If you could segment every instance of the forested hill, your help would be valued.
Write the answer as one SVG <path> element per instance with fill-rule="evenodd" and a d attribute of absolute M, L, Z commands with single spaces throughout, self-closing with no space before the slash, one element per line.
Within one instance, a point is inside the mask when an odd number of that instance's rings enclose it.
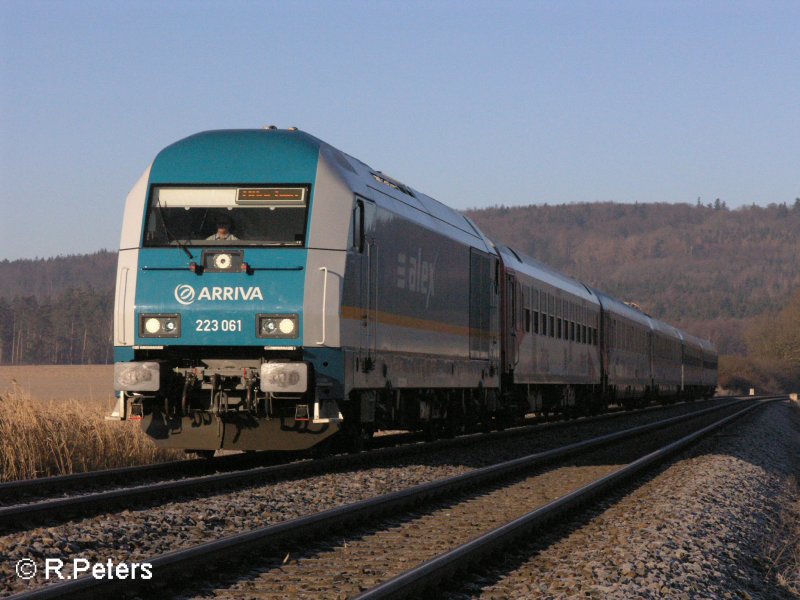
<path fill-rule="evenodd" d="M 637 303 L 646 312 L 711 338 L 724 353 L 744 353 L 742 331 L 750 319 L 757 315 L 776 312 L 786 305 L 792 292 L 800 287 L 800 204 L 800 198 L 791 205 L 754 206 L 731 210 L 718 200 L 715 206 L 679 204 L 630 204 L 608 203 L 493 208 L 467 211 L 467 215 L 493 239 L 625 300 Z"/>
<path fill-rule="evenodd" d="M 92 254 L 60 256 L 52 258 L 25 259 L 12 261 L 0 260 L 0 298 L 28 297 L 32 296 L 41 301 L 59 295 L 71 288 L 91 288 L 104 291 L 114 290 L 117 252 L 103 250 Z"/>
<path fill-rule="evenodd" d="M 712 339 L 723 354 L 746 354 L 745 333 L 756 315 L 776 313 L 787 304 L 791 290 L 800 290 L 800 198 L 793 204 L 730 210 L 718 201 L 715 206 L 676 204 L 581 204 L 550 206 L 502 207 L 467 211 L 468 216 L 496 240 L 627 301 L 634 301 L 650 314 Z M 0 363 L 105 362 L 111 358 L 111 322 L 116 252 L 100 251 L 95 254 L 0 262 Z"/>
<path fill-rule="evenodd" d="M 101 251 L 93 254 L 62 256 L 44 259 L 0 260 L 0 364 L 61 364 L 106 363 L 112 360 L 112 321 L 113 299 L 117 252 Z"/>

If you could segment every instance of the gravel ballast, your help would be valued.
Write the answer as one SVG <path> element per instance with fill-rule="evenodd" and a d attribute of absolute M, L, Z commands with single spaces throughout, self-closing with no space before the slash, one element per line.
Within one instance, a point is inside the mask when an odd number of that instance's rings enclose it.
<path fill-rule="evenodd" d="M 793 501 L 790 495 L 793 477 L 800 472 L 800 407 L 783 402 L 769 406 L 733 425 L 684 454 L 648 482 L 624 496 L 609 499 L 603 508 L 580 516 L 532 544 L 507 555 L 492 570 L 470 578 L 449 595 L 450 600 L 475 597 L 488 598 L 715 598 L 773 599 L 796 598 L 784 581 L 792 577 L 774 564 L 775 550 L 792 543 L 790 531 L 782 525 Z M 797 569 L 797 563 L 782 568 Z"/>

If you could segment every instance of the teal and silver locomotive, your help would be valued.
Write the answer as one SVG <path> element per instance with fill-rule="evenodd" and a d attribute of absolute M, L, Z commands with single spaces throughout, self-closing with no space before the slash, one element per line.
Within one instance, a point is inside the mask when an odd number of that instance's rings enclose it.
<path fill-rule="evenodd" d="M 269 129 L 201 132 L 162 150 L 127 197 L 119 256 L 115 316 L 115 384 L 128 411 L 160 445 L 207 451 L 218 449 L 304 449 L 317 445 L 341 429 L 356 443 L 381 426 L 412 428 L 442 426 L 446 417 L 491 419 L 496 408 L 499 383 L 497 259 L 491 244 L 467 218 L 302 131 Z"/>

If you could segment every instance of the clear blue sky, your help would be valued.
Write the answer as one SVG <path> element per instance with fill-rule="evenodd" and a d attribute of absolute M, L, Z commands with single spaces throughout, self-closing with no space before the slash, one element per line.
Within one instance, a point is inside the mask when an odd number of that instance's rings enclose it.
<path fill-rule="evenodd" d="M 795 201 L 800 187 L 800 2 L 415 2 L 258 1 L 124 2 L 3 0 L 0 7 L 0 259 L 86 252 L 118 246 L 122 203 L 131 186 L 161 148 L 198 130 L 295 125 L 456 208 L 589 201 L 710 202 L 719 197 L 730 205 Z"/>

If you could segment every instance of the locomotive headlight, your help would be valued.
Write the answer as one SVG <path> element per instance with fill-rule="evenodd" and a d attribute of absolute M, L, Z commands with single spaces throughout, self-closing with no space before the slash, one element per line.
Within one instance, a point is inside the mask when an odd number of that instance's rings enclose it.
<path fill-rule="evenodd" d="M 157 391 L 160 387 L 160 365 L 156 362 L 122 362 L 114 364 L 114 369 L 115 389 L 127 391 Z"/>
<path fill-rule="evenodd" d="M 266 337 L 273 338 L 290 338 L 297 337 L 298 325 L 298 315 L 260 314 L 257 318 L 257 335 L 262 338 Z"/>
<path fill-rule="evenodd" d="M 220 270 L 224 270 L 229 269 L 232 265 L 232 258 L 230 254 L 224 253 L 216 254 L 213 259 L 215 268 Z"/>
<path fill-rule="evenodd" d="M 283 318 L 279 323 L 278 327 L 281 333 L 288 335 L 294 332 L 295 328 L 295 324 L 293 320 L 289 318 Z"/>
<path fill-rule="evenodd" d="M 180 315 L 174 314 L 142 314 L 139 319 L 140 326 L 139 331 L 140 337 L 180 337 Z"/>
<path fill-rule="evenodd" d="M 263 392 L 275 392 L 302 393 L 306 391 L 308 387 L 308 365 L 303 362 L 271 362 L 261 364 L 260 377 L 260 387 Z"/>

